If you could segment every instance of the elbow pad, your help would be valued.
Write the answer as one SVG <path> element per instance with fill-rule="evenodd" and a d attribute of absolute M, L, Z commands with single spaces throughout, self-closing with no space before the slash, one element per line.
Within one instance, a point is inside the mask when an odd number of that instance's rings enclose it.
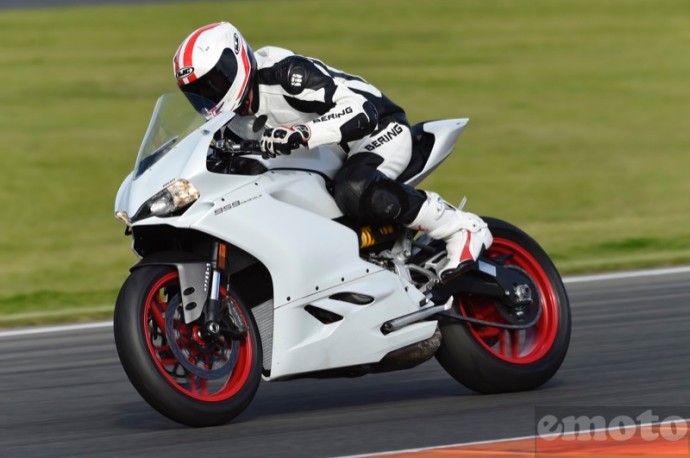
<path fill-rule="evenodd" d="M 363 105 L 363 112 L 367 115 L 369 122 L 368 131 L 365 133 L 368 134 L 374 131 L 378 125 L 379 115 L 377 110 L 374 104 L 367 100 Z"/>
<path fill-rule="evenodd" d="M 348 142 L 360 139 L 373 132 L 376 128 L 378 124 L 378 112 L 374 104 L 368 101 L 365 101 L 362 107 L 363 112 L 360 113 L 342 125 L 340 128 L 341 137 L 343 142 Z"/>

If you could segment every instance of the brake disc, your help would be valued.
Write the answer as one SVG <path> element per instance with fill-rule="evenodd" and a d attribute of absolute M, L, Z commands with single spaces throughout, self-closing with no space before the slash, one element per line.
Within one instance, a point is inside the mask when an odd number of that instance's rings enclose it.
<path fill-rule="evenodd" d="M 185 324 L 179 297 L 177 295 L 176 300 L 170 301 L 168 309 L 165 314 L 166 332 L 167 340 L 172 352 L 181 365 L 189 372 L 201 378 L 210 380 L 223 378 L 231 374 L 237 363 L 239 351 L 239 341 L 228 338 L 222 334 L 209 338 L 200 333 L 203 326 L 203 317 L 196 321 L 200 324 Z M 224 313 L 222 320 L 229 320 Z"/>

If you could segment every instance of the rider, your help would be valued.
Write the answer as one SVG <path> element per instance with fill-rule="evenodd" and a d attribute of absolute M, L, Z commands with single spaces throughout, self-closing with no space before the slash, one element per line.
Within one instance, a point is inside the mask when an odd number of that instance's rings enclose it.
<path fill-rule="evenodd" d="M 448 256 L 440 275 L 444 281 L 469 267 L 493 240 L 485 222 L 476 215 L 461 211 L 446 202 L 436 193 L 417 190 L 396 180 L 409 163 L 412 151 L 412 138 L 405 112 L 373 86 L 361 78 L 337 70 L 316 59 L 299 55 L 282 48 L 267 46 L 254 53 L 237 29 L 226 21 L 201 27 L 189 35 L 180 45 L 173 59 L 174 72 L 179 86 L 185 95 L 200 95 L 214 104 L 210 107 L 198 106 L 197 97 L 188 97 L 198 111 L 208 110 L 213 113 L 232 110 L 243 116 L 252 115 L 266 123 L 259 146 L 265 153 L 287 155 L 300 146 L 312 148 L 322 145 L 338 145 L 348 156 L 333 180 L 332 189 L 335 201 L 344 214 L 359 221 L 376 222 L 397 222 L 416 230 L 427 232 L 430 237 L 445 240 Z"/>

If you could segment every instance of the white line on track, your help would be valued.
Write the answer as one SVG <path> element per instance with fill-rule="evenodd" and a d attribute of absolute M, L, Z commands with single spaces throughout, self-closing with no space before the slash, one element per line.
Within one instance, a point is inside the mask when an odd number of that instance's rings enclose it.
<path fill-rule="evenodd" d="M 336 458 L 355 458 L 382 457 L 388 455 L 411 453 L 418 453 L 430 451 L 442 451 L 443 449 L 447 449 L 461 447 L 470 447 L 493 444 L 497 444 L 514 441 L 535 439 L 535 436 L 522 436 L 518 437 L 504 438 L 492 440 L 474 441 L 442 445 L 416 448 L 379 452 L 363 454 L 340 456 Z"/>
<path fill-rule="evenodd" d="M 447 449 L 464 448 L 529 440 L 555 438 L 566 436 L 577 439 L 579 435 L 588 435 L 600 432 L 604 432 L 608 433 L 614 429 L 619 434 L 627 429 L 632 429 L 634 432 L 641 428 L 646 428 L 666 426 L 670 425 L 680 429 L 680 423 L 686 423 L 682 426 L 684 427 L 687 435 L 687 424 L 690 420 L 686 418 L 678 417 L 676 419 L 660 422 L 647 422 L 639 424 L 627 425 L 622 429 L 616 426 L 612 426 L 603 428 L 585 429 L 581 429 L 577 431 L 568 431 L 557 433 L 523 436 L 491 440 L 473 441 L 445 445 L 424 447 L 355 455 L 341 456 L 337 458 L 357 458 L 380 457 L 388 455 L 392 455 L 414 453 L 420 453 L 434 451 L 442 452 Z M 485 456 L 500 456 L 495 453 L 488 452 Z M 500 455 L 501 456 L 509 456 L 512 452 L 505 452 Z M 683 434 L 683 438 L 687 441 L 687 436 Z M 519 451 L 516 455 L 523 456 Z"/>
<path fill-rule="evenodd" d="M 690 266 L 681 266 L 672 268 L 652 269 L 602 274 L 564 277 L 563 280 L 566 284 L 591 282 L 656 276 L 690 273 Z M 112 321 L 56 326 L 18 329 L 12 330 L 0 331 L 0 338 L 62 332 L 78 331 L 112 327 Z"/>
<path fill-rule="evenodd" d="M 45 327 L 27 328 L 12 330 L 0 331 L 0 338 L 5 337 L 25 336 L 30 335 L 51 333 L 75 331 L 89 330 L 108 327 L 112 327 L 112 322 L 106 321 L 108 322 L 96 322 L 90 323 L 55 326 Z"/>
<path fill-rule="evenodd" d="M 620 279 L 638 278 L 643 277 L 668 275 L 690 273 L 690 266 L 683 266 L 679 267 L 641 270 L 603 274 L 575 276 L 565 277 L 563 279 L 565 284 L 573 283 L 577 283 L 601 281 Z"/>

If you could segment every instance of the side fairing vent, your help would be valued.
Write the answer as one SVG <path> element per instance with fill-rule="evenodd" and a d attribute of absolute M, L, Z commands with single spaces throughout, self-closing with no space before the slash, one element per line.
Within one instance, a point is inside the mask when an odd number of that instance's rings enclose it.
<path fill-rule="evenodd" d="M 346 302 L 358 305 L 366 305 L 372 303 L 374 300 L 374 298 L 363 294 L 348 292 L 340 292 L 342 293 L 337 293 L 329 297 L 330 299 L 339 301 Z"/>
<path fill-rule="evenodd" d="M 325 324 L 330 324 L 341 320 L 344 318 L 340 315 L 320 308 L 313 305 L 308 305 L 304 308 L 308 313 L 315 317 L 316 319 Z"/>
<path fill-rule="evenodd" d="M 356 305 L 366 305 L 374 302 L 374 298 L 363 294 L 350 292 L 341 292 L 329 296 L 330 300 L 338 301 Z M 325 324 L 330 324 L 342 320 L 343 316 L 339 314 L 311 304 L 305 306 L 305 310 L 319 321 Z"/>

